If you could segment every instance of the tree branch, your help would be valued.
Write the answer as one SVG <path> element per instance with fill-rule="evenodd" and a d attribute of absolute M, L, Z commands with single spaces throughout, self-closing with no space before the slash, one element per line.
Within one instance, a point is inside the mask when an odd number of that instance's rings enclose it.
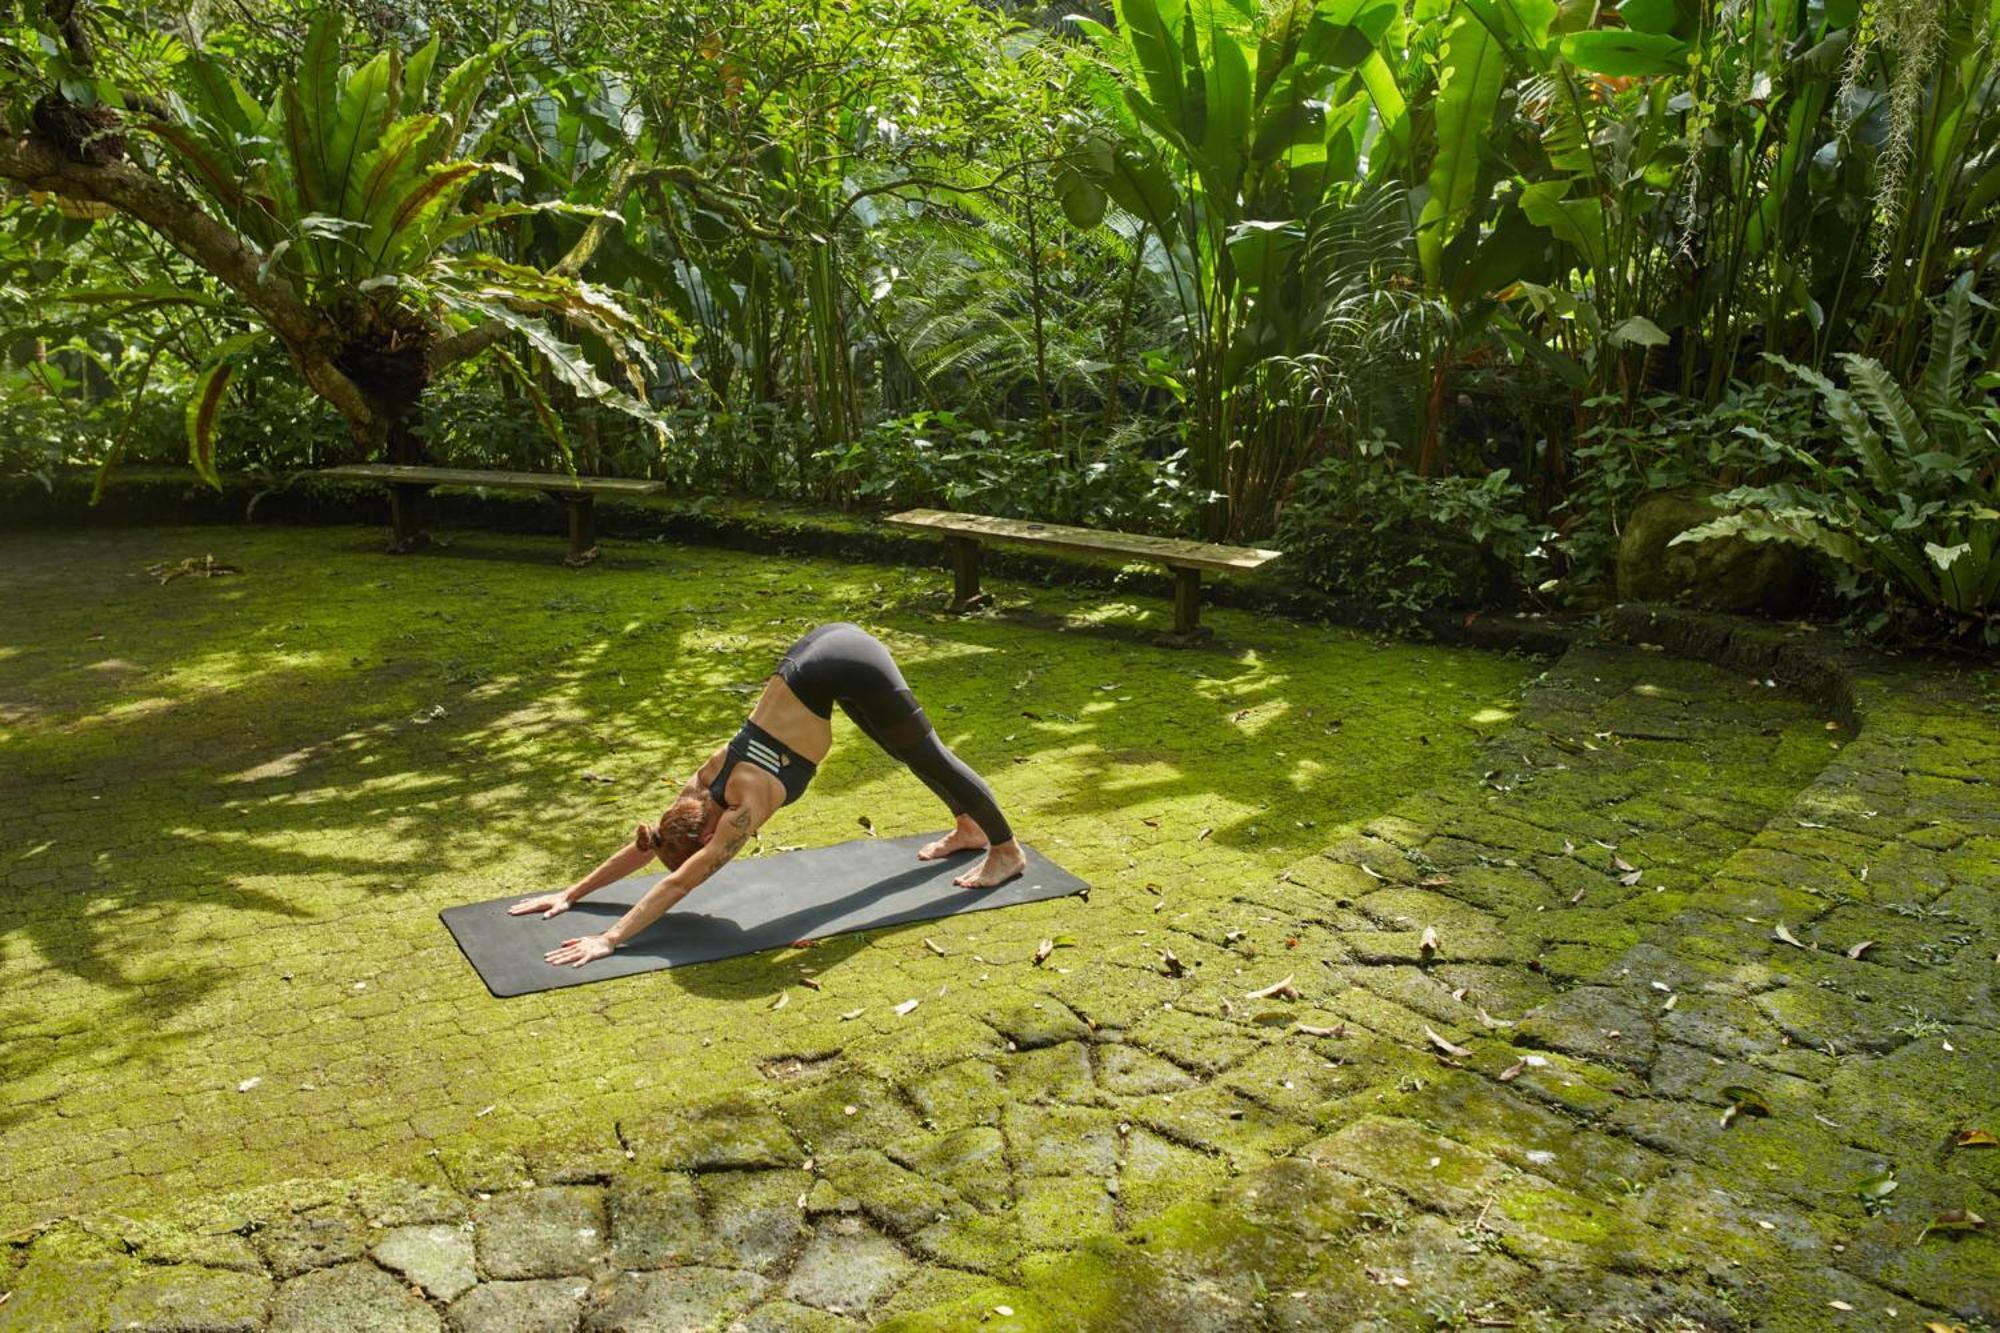
<path fill-rule="evenodd" d="M 0 175 L 36 190 L 107 204 L 150 228 L 202 269 L 238 294 L 269 326 L 290 351 L 311 387 L 342 413 L 352 431 L 372 430 L 377 414 L 357 386 L 334 365 L 327 349 L 337 340 L 337 331 L 302 299 L 288 280 L 275 273 L 263 273 L 264 257 L 234 232 L 208 215 L 184 192 L 130 162 L 88 163 L 73 160 L 55 146 L 32 135 L 0 139 Z"/>

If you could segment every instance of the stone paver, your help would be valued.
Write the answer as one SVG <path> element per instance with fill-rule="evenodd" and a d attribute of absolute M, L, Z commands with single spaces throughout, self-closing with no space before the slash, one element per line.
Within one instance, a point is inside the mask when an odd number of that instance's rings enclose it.
<path fill-rule="evenodd" d="M 588 1283 L 572 1278 L 560 1279 L 486 1282 L 453 1303 L 448 1312 L 449 1326 L 457 1333 L 575 1333 L 589 1288 Z"/>
<path fill-rule="evenodd" d="M 854 1220 L 832 1220 L 822 1223 L 791 1270 L 784 1294 L 792 1301 L 837 1314 L 859 1314 L 869 1309 L 909 1276 L 916 1266 L 894 1242 Z"/>
<path fill-rule="evenodd" d="M 383 1271 L 367 1264 L 352 1263 L 313 1271 L 283 1284 L 276 1294 L 269 1326 L 273 1333 L 435 1333 L 443 1327 L 436 1311 Z"/>
<path fill-rule="evenodd" d="M 610 1280 L 582 1325 L 590 1333 L 685 1333 L 689 1330 L 714 1328 L 744 1311 L 768 1289 L 768 1282 L 754 1274 L 732 1269 L 685 1267 L 652 1272 L 619 1274 Z"/>
<path fill-rule="evenodd" d="M 422 1287 L 428 1296 L 450 1303 L 477 1282 L 473 1239 L 464 1227 L 436 1225 L 401 1227 L 388 1232 L 371 1250 L 372 1257 L 383 1267 Z"/>
<path fill-rule="evenodd" d="M 589 1272 L 606 1245 L 603 1193 L 596 1188 L 558 1186 L 498 1194 L 482 1202 L 475 1215 L 479 1267 L 486 1276 L 501 1279 L 552 1278 Z"/>

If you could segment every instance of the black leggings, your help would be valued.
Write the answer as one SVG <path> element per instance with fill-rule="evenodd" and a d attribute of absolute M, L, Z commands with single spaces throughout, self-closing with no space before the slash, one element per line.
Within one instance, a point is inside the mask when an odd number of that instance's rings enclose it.
<path fill-rule="evenodd" d="M 988 785 L 941 741 L 884 645 L 857 625 L 836 622 L 813 630 L 790 647 L 776 671 L 803 703 L 817 715 L 829 719 L 835 704 L 881 749 L 902 762 L 957 815 L 969 815 L 995 846 L 1014 836 Z"/>

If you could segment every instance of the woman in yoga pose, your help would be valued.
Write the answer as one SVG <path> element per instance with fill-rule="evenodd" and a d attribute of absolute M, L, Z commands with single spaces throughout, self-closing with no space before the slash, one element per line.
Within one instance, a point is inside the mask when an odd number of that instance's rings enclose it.
<path fill-rule="evenodd" d="M 957 821 L 953 830 L 919 850 L 920 859 L 934 859 L 962 851 L 984 849 L 984 856 L 953 882 L 969 890 L 995 887 L 1023 873 L 1025 858 L 987 784 L 942 743 L 883 644 L 854 624 L 838 623 L 817 627 L 787 650 L 742 729 L 701 767 L 655 826 L 639 825 L 633 841 L 567 890 L 525 900 L 510 907 L 510 914 L 556 916 L 596 889 L 633 874 L 656 857 L 670 869 L 610 930 L 565 941 L 545 956 L 552 964 L 580 966 L 611 954 L 724 866 L 780 807 L 799 799 L 832 746 L 831 715 L 835 704 L 873 741 L 908 766 L 947 806 Z"/>

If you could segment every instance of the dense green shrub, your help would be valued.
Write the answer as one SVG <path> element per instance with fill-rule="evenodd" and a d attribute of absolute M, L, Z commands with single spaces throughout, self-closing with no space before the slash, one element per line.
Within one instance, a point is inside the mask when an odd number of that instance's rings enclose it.
<path fill-rule="evenodd" d="M 1828 558 L 1843 577 L 1843 591 L 1875 608 L 1870 628 L 1882 628 L 1904 606 L 1944 618 L 1952 632 L 2000 645 L 2000 404 L 1993 399 L 2000 373 L 1980 372 L 1975 363 L 1969 276 L 1955 285 L 1933 327 L 1928 358 L 1903 384 L 1877 359 L 1851 354 L 1842 357 L 1847 383 L 1844 387 L 1812 369 L 1781 362 L 1824 403 L 1825 425 L 1813 450 L 1764 433 L 1759 443 L 1791 464 L 1789 474 L 1763 486 L 1738 486 L 1717 499 L 1730 512 L 1675 539 L 1682 542 L 1734 537 L 1801 545 Z"/>
<path fill-rule="evenodd" d="M 833 496 L 872 507 L 938 506 L 1006 517 L 1022 517 L 1134 530 L 1173 532 L 1186 526 L 1207 497 L 1193 493 L 1185 481 L 1183 452 L 1156 457 L 1131 444 L 1112 441 L 1087 452 L 1043 445 L 1028 426 L 981 427 L 965 422 L 952 412 L 923 412 L 875 424 L 855 443 L 817 453 L 813 462 L 826 468 Z"/>
<path fill-rule="evenodd" d="M 1276 534 L 1295 577 L 1324 592 L 1397 612 L 1414 613 L 1440 607 L 1466 607 L 1508 601 L 1530 586 L 1545 557 L 1546 529 L 1529 517 L 1522 489 L 1503 468 L 1481 477 L 1424 477 L 1396 465 L 1397 446 L 1379 435 L 1361 442 L 1353 456 L 1329 457 L 1301 472 Z"/>

